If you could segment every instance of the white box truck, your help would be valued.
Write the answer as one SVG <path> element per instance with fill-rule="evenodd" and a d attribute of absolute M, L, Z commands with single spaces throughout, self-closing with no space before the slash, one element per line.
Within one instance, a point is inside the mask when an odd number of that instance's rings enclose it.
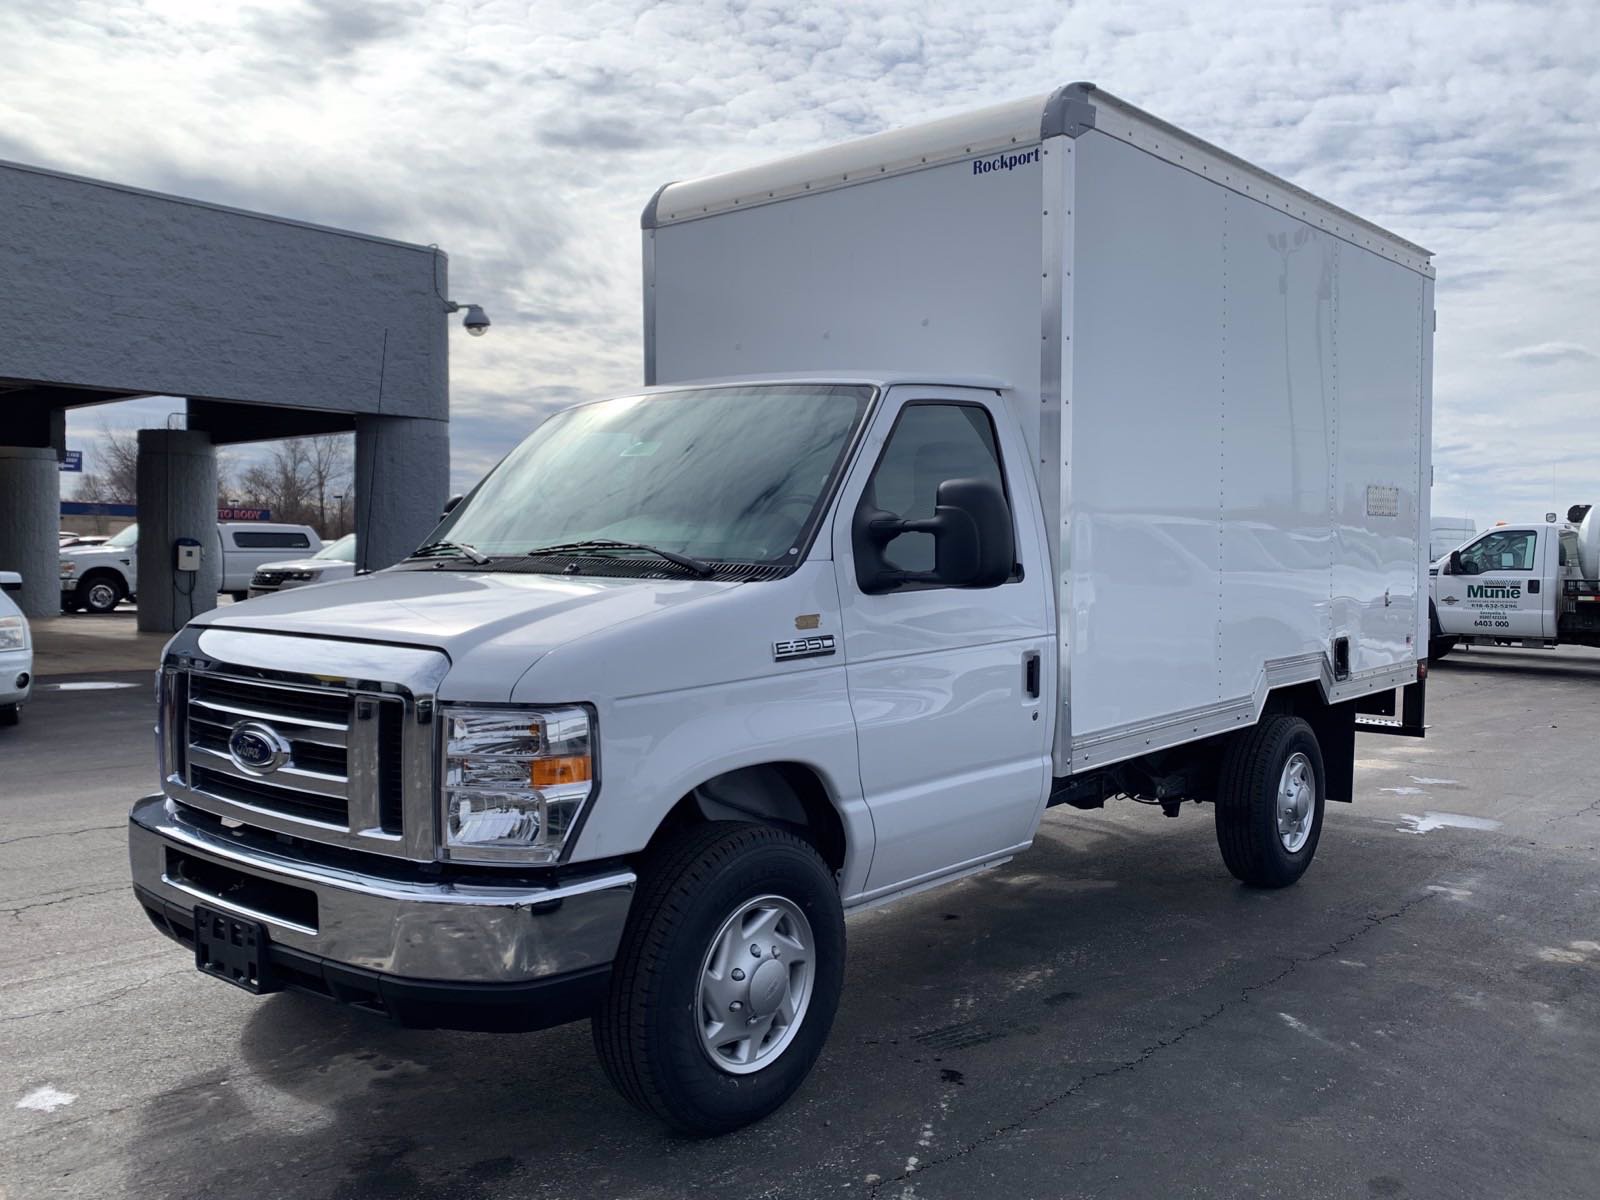
<path fill-rule="evenodd" d="M 664 187 L 644 212 L 646 389 L 555 415 L 496 467 L 407 562 L 367 577 L 206 613 L 173 640 L 160 673 L 161 791 L 134 806 L 129 841 L 136 894 L 158 929 L 191 947 L 200 970 L 257 992 L 296 987 L 424 1026 L 535 1028 L 587 1016 L 605 1069 L 625 1097 L 682 1130 L 715 1133 L 763 1116 L 792 1094 L 820 1052 L 840 998 L 846 914 L 1004 862 L 1030 845 L 1048 805 L 1211 802 L 1223 861 L 1246 884 L 1275 888 L 1299 879 L 1318 847 L 1325 801 L 1350 801 L 1357 725 L 1420 734 L 1426 581 L 1433 274 L 1425 251 L 1093 88 L 1071 87 L 737 173 Z"/>

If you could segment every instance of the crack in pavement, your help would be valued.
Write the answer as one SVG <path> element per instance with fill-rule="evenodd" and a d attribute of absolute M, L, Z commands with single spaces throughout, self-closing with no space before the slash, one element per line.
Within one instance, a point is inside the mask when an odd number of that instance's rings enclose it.
<path fill-rule="evenodd" d="M 26 841 L 62 837 L 72 837 L 92 832 L 123 829 L 128 822 L 121 821 L 113 824 L 87 827 L 80 829 L 33 834 L 4 839 L 0 839 L 0 847 Z"/>
<path fill-rule="evenodd" d="M 75 900 L 128 891 L 128 885 L 119 885 L 97 890 L 76 892 L 56 899 L 26 904 L 12 908 L 0 908 L 0 914 L 7 915 L 19 920 L 22 913 L 36 909 L 63 904 Z"/>
<path fill-rule="evenodd" d="M 109 1004 L 160 979 L 174 977 L 186 972 L 174 969 L 159 972 L 116 991 L 81 1004 L 71 1005 L 53 1009 L 37 1010 L 0 1017 L 0 1024 L 10 1023 L 36 1017 L 59 1015 Z"/>
<path fill-rule="evenodd" d="M 1241 988 L 1237 997 L 1226 999 L 1168 1037 L 1161 1038 L 1142 1048 L 1137 1054 L 1110 1067 L 1081 1077 L 1068 1088 L 1033 1105 L 1019 1117 L 980 1136 L 964 1146 L 870 1185 L 867 1194 L 870 1200 L 878 1200 L 882 1189 L 922 1176 L 934 1168 L 965 1157 L 1024 1126 L 1048 1110 L 1073 1097 L 1098 1080 L 1136 1070 L 1157 1055 L 1203 1029 L 1232 1008 L 1250 1001 L 1253 994 L 1276 985 L 1303 966 L 1330 957 L 1374 930 L 1404 915 L 1416 906 L 1436 897 L 1438 893 L 1426 892 L 1390 912 L 1366 917 L 1359 928 L 1332 942 L 1316 954 L 1291 960 L 1287 966 L 1268 978 Z"/>

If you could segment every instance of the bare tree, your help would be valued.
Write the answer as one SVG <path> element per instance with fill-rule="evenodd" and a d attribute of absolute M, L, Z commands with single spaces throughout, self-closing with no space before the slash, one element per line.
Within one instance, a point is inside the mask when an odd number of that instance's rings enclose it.
<path fill-rule="evenodd" d="M 75 494 L 81 500 L 128 504 L 136 503 L 138 450 L 136 436 L 102 427 L 102 435 L 91 454 L 96 470 L 84 472 L 78 483 Z"/>
<path fill-rule="evenodd" d="M 314 525 L 325 538 L 343 534 L 343 504 L 336 505 L 334 520 L 330 522 L 329 502 L 349 489 L 351 458 L 348 438 L 339 434 L 286 439 L 274 445 L 265 460 L 244 468 L 233 491 L 248 505 L 271 509 L 276 520 Z"/>
<path fill-rule="evenodd" d="M 318 516 L 317 527 L 325 534 L 342 535 L 344 529 L 330 530 L 328 516 L 328 501 L 336 494 L 343 494 L 348 491 L 351 477 L 351 451 L 350 440 L 346 435 L 319 435 L 305 440 L 309 442 L 308 464 L 311 484 L 316 500 Z M 342 512 L 338 523 L 342 526 Z"/>

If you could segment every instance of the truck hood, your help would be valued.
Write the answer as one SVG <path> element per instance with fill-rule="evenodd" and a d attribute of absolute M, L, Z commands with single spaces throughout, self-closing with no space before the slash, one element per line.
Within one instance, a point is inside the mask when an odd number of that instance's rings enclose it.
<path fill-rule="evenodd" d="M 552 648 L 621 623 L 644 620 L 738 586 L 735 582 L 692 580 L 641 580 L 569 576 L 450 571 L 386 571 L 309 588 L 293 589 L 214 609 L 191 624 L 201 626 L 363 641 L 377 641 L 436 648 L 450 656 L 452 689 L 466 685 L 480 695 L 508 691 L 516 679 Z"/>

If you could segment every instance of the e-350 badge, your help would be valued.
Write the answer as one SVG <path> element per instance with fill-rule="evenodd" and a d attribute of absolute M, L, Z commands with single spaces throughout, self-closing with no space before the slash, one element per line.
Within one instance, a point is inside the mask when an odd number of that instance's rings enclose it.
<path fill-rule="evenodd" d="M 773 656 L 775 661 L 832 655 L 836 653 L 835 637 L 831 634 L 822 634 L 775 641 L 773 645 Z"/>

